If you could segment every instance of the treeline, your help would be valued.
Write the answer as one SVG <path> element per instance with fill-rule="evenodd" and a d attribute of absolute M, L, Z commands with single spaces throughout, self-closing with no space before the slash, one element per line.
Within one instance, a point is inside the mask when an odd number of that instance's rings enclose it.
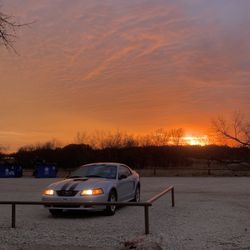
<path fill-rule="evenodd" d="M 79 144 L 87 144 L 91 146 L 91 147 L 95 149 L 116 148 L 122 148 L 144 146 L 158 146 L 175 145 L 173 146 L 183 145 L 186 143 L 184 139 L 183 141 L 184 131 L 182 128 L 167 129 L 159 128 L 150 133 L 142 135 L 136 135 L 121 131 L 117 130 L 116 132 L 97 130 L 92 133 L 82 132 L 78 132 L 74 139 L 74 143 Z M 56 142 L 51 142 L 54 144 Z"/>
<path fill-rule="evenodd" d="M 62 147 L 53 147 L 49 144 L 43 146 L 26 148 L 22 148 L 17 152 L 11 155 L 25 168 L 34 168 L 35 164 L 42 161 L 53 163 L 56 163 L 59 168 L 66 169 L 71 169 L 86 163 L 95 162 L 102 162 L 106 161 L 111 162 L 122 162 L 134 168 L 163 168 L 184 167 L 192 164 L 192 159 L 216 160 L 222 162 L 238 161 L 243 162 L 250 162 L 250 149 L 242 147 L 235 148 L 224 146 L 217 146 L 213 145 L 205 146 L 190 146 L 186 145 L 180 146 L 134 146 L 118 147 L 94 148 L 86 144 L 72 144 Z"/>

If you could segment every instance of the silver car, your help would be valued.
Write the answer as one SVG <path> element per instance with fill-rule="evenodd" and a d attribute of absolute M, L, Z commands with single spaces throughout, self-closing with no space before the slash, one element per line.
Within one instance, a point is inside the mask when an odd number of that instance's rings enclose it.
<path fill-rule="evenodd" d="M 132 201 L 139 202 L 140 198 L 140 181 L 138 173 L 133 170 L 126 165 L 125 164 L 104 162 L 105 163 L 94 163 L 81 166 L 76 170 L 66 179 L 51 184 L 43 191 L 42 201 L 59 202 L 65 202 L 65 206 L 52 205 L 46 206 L 49 210 L 51 214 L 55 216 L 60 214 L 66 210 L 104 210 L 107 215 L 114 215 L 116 210 L 116 206 L 100 206 L 84 205 L 78 206 L 68 205 L 69 202 L 77 202 L 81 201 L 88 202 L 105 202 L 109 201 L 113 202 L 117 201 L 122 202 Z"/>

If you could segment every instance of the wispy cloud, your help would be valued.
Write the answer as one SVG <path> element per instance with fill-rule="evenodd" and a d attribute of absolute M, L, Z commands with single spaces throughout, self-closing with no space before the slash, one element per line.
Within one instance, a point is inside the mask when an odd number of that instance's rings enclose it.
<path fill-rule="evenodd" d="M 31 131 L 37 128 L 49 136 L 65 134 L 69 135 L 80 128 L 105 127 L 118 127 L 137 131 L 157 126 L 199 126 L 204 126 L 214 112 L 224 112 L 239 108 L 249 114 L 250 43 L 249 22 L 250 1 L 236 0 L 209 1 L 205 0 L 157 0 L 153 1 L 141 0 L 132 1 L 116 0 L 99 1 L 65 0 L 46 1 L 19 0 L 2 1 L 5 11 L 16 16 L 22 22 L 37 20 L 32 27 L 21 31 L 16 45 L 21 57 L 11 56 L 1 49 L 0 75 L 0 98 L 2 102 L 0 109 L 1 119 L 0 130 L 7 132 L 16 131 Z M 23 139 L 23 135 L 15 135 Z"/>
<path fill-rule="evenodd" d="M 0 131 L 0 137 L 3 136 L 22 136 L 26 134 L 18 132 L 12 131 Z"/>

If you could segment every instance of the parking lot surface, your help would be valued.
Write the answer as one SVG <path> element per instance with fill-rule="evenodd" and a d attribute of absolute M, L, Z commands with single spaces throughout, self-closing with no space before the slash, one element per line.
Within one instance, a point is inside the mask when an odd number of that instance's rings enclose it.
<path fill-rule="evenodd" d="M 142 188 L 141 193 L 143 202 L 170 185 L 175 185 L 176 203 L 175 209 L 171 207 L 170 194 L 167 194 L 154 203 L 150 210 L 150 235 L 144 236 L 144 214 L 143 207 L 125 207 L 118 210 L 115 216 L 107 217 L 100 213 L 80 213 L 66 214 L 62 217 L 54 218 L 41 206 L 17 206 L 17 214 L 16 229 L 11 229 L 11 209 L 9 205 L 0 205 L 0 249 L 76 249 L 124 249 L 124 243 L 137 245 L 139 249 L 250 249 L 250 177 L 227 177 L 223 178 L 201 177 L 145 177 L 141 179 Z M 40 201 L 42 190 L 50 183 L 60 179 L 17 178 L 19 179 L 0 179 L 0 200 Z"/>

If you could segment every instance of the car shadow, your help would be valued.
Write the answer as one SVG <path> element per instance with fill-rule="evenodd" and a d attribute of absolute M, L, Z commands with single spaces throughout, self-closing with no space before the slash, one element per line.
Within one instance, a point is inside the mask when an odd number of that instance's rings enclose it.
<path fill-rule="evenodd" d="M 108 217 L 105 212 L 106 211 L 101 211 L 83 210 L 66 210 L 59 214 L 55 215 L 51 215 L 48 217 L 54 218 L 58 218 L 73 219 L 86 218 L 103 217 Z M 122 210 L 125 209 L 125 206 L 119 206 L 118 208 L 117 206 L 116 213 L 118 213 Z"/>

